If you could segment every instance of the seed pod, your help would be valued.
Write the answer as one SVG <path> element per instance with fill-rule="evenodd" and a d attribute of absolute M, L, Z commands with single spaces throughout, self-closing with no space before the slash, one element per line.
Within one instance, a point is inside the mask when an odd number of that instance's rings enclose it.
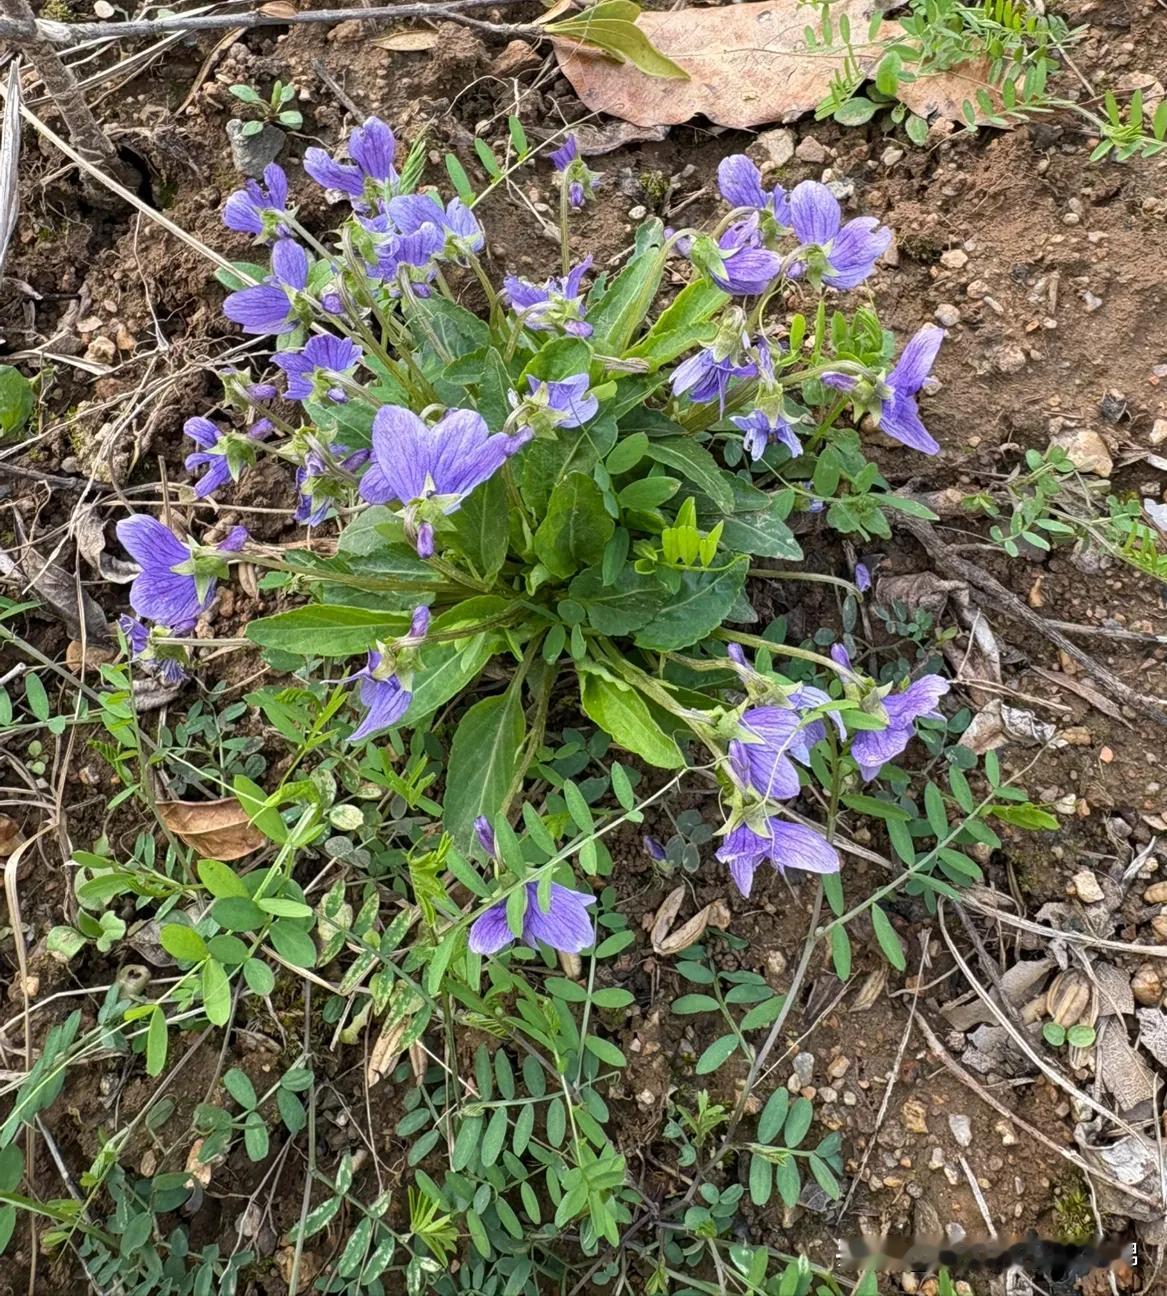
<path fill-rule="evenodd" d="M 1156 961 L 1147 961 L 1137 968 L 1131 980 L 1131 990 L 1136 1001 L 1141 1005 L 1150 1007 L 1157 1006 L 1162 999 L 1164 987 L 1160 967 Z"/>
<path fill-rule="evenodd" d="M 1094 1024 L 1089 1018 L 1092 998 L 1092 986 L 1085 974 L 1076 969 L 1069 969 L 1058 974 L 1051 983 L 1046 994 L 1046 1013 L 1051 1020 L 1067 1029 L 1077 1024 Z"/>

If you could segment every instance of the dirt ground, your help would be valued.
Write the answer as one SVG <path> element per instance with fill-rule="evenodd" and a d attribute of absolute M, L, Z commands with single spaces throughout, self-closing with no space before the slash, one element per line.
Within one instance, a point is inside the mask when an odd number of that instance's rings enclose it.
<path fill-rule="evenodd" d="M 1165 498 L 1167 473 L 1149 461 L 1167 429 L 1167 273 L 1167 154 L 1147 162 L 1089 164 L 1092 141 L 1067 115 L 1031 126 L 910 144 L 893 127 L 795 123 L 798 152 L 775 176 L 788 186 L 808 177 L 845 182 L 850 210 L 876 215 L 898 232 L 894 253 L 871 282 L 881 321 L 902 339 L 932 318 L 949 326 L 925 414 L 943 453 L 928 463 L 889 445 L 879 454 L 889 480 L 918 492 L 985 490 L 1053 437 L 1097 433 L 1116 493 Z M 793 1087 L 814 1090 L 828 1126 L 843 1132 L 849 1204 L 841 1220 L 828 1202 L 756 1212 L 754 1236 L 823 1261 L 863 1223 L 924 1232 L 936 1220 L 984 1237 L 986 1211 L 1000 1234 L 1065 1232 L 1056 1202 L 1081 1191 L 1082 1177 L 1054 1148 L 1074 1148 L 1071 1101 L 1042 1078 L 978 1074 L 976 1079 L 1055 1147 L 1021 1133 L 935 1058 L 918 1029 L 903 1043 L 914 1011 L 957 1059 L 969 1045 L 939 1010 L 966 987 L 931 917 L 907 900 L 892 911 L 909 950 L 909 976 L 890 973 L 873 948 L 857 951 L 855 984 L 843 996 L 829 967 L 814 970 L 769 1083 L 787 1084 L 796 1053 L 814 1057 Z M 68 524 L 77 495 L 53 482 L 110 462 L 115 484 L 97 487 L 112 510 L 157 499 L 160 471 L 183 480 L 181 422 L 216 399 L 216 371 L 237 341 L 204 258 L 135 214 L 92 204 L 50 148 L 28 132 L 20 224 L 0 292 L 0 334 L 6 354 L 42 349 L 56 357 L 43 434 L 11 477 L 0 462 L 0 506 L 50 545 Z M 233 82 L 293 81 L 306 124 L 280 155 L 311 225 L 327 221 L 323 197 L 302 179 L 299 160 L 308 144 L 334 145 L 359 112 L 383 116 L 407 142 L 424 129 L 434 163 L 450 148 L 475 172 L 473 136 L 503 140 L 508 112 L 517 112 L 533 139 L 587 115 L 551 61 L 532 54 L 511 74 L 502 45 L 445 25 L 430 52 L 390 52 L 372 43 L 392 26 L 346 24 L 182 41 L 128 83 L 109 82 L 91 93 L 125 157 L 143 173 L 139 194 L 184 229 L 229 258 L 247 255 L 246 239 L 222 228 L 217 210 L 238 181 L 225 134 Z M 1116 940 L 1155 942 L 1141 889 L 1167 874 L 1151 845 L 1167 828 L 1162 730 L 1131 706 L 1094 705 L 1087 674 L 1031 629 L 989 613 L 1004 654 L 999 697 L 1055 725 L 1063 739 L 1024 780 L 1035 798 L 1059 806 L 1063 827 L 1039 836 L 1010 830 L 986 872 L 1001 891 L 1016 887 L 1030 918 L 1048 901 L 1066 901 L 1071 877 L 1084 868 L 1118 886 L 1132 855 L 1152 847 L 1113 915 Z M 696 1093 L 692 1062 L 707 1042 L 700 1020 L 661 1012 L 685 987 L 642 938 L 610 970 L 637 997 L 621 1029 L 631 1067 L 611 1101 L 617 1138 L 647 1195 L 676 1191 L 659 1095 Z M 672 181 L 665 221 L 699 223 L 719 210 L 713 180 L 721 156 L 758 147 L 749 134 L 692 124 L 588 159 L 604 178 L 600 201 L 580 218 L 577 239 L 602 264 L 625 251 L 663 176 Z M 944 534 L 1044 618 L 1167 636 L 1162 589 L 1124 566 L 1098 566 L 1066 551 L 1010 561 L 985 546 L 983 520 L 946 517 Z M 1160 0 L 1074 1 L 1061 9 L 1091 28 L 1074 61 L 1091 86 L 1167 67 L 1167 10 Z M 484 205 L 492 273 L 550 274 L 556 250 L 539 228 L 556 203 L 548 168 L 539 165 Z M 785 987 L 805 934 L 807 889 L 773 880 L 731 906 L 745 949 L 725 957 Z M 149 1095 L 144 1083 L 96 1067 L 52 1113 L 53 1131 L 66 1162 L 81 1169 L 98 1149 L 98 1131 L 125 1121 Z M 60 791 L 69 840 L 83 848 L 102 832 L 126 842 L 141 825 L 107 813 L 108 771 L 78 744 Z M 1167 698 L 1167 650 L 1151 642 L 1087 637 L 1081 644 L 1139 694 Z M 228 504 L 199 518 L 221 530 L 242 520 L 261 538 L 280 538 L 291 502 L 258 473 Z M 675 883 L 655 871 L 635 836 L 619 843 L 621 907 L 639 932 Z M 46 848 L 20 882 L 26 926 L 40 938 L 68 903 L 57 856 Z M 198 1222 L 200 1244 L 224 1233 L 253 1189 L 243 1160 L 218 1172 Z M 260 1075 L 278 1049 L 273 1026 L 239 1033 L 234 1064 Z M 880 566 L 881 578 L 931 570 L 930 554 L 899 535 Z M 66 969 L 38 954 L 41 996 L 98 974 L 92 963 Z M 350 1100 L 363 1059 L 335 1057 L 326 1083 L 340 1108 Z M 685 914 L 725 893 L 721 876 L 706 868 L 692 879 Z M 396 1096 L 384 1090 L 372 1116 L 393 1164 Z M 50 658 L 63 655 L 69 635 L 44 620 L 35 641 Z M 1120 1276 L 1125 1290 L 1167 1291 L 1146 1265 Z M 204 1099 L 197 1064 L 173 1094 L 181 1109 Z M 85 572 L 95 598 L 115 616 L 125 593 Z M 0 1291 L 19 1291 L 28 1257 L 14 1249 Z M 244 623 L 258 608 L 240 592 L 218 628 Z M 981 928 L 1004 966 L 1020 952 L 990 926 Z M 1012 743 L 1000 753 L 1006 771 L 1029 763 L 1034 749 Z M 284 1203 L 269 1222 L 276 1235 L 291 1223 L 299 1203 Z M 721 1071 L 713 1098 L 734 1100 L 732 1072 Z M 260 1292 L 284 1291 L 275 1260 Z M 844 564 L 836 543 L 823 540 L 826 567 Z M 963 689 L 974 710 L 991 696 Z M 11 540 L 12 522 L 0 516 L 0 541 Z M 0 958 L 15 977 L 7 937 Z M 1128 979 L 1138 960 L 1116 959 Z M 932 956 L 920 974 L 921 940 Z"/>

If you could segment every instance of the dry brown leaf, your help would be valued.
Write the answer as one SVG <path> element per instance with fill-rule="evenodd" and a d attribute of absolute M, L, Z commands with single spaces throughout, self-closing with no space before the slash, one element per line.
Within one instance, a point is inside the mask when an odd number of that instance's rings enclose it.
<path fill-rule="evenodd" d="M 1089 683 L 1059 672 L 1033 665 L 1028 668 L 1057 686 L 1075 694 L 1088 702 L 1099 711 L 1129 728 L 1130 724 L 1123 715 L 1120 708 Z"/>
<path fill-rule="evenodd" d="M 665 899 L 659 907 L 653 919 L 650 930 L 650 939 L 655 949 L 667 935 L 679 911 L 685 895 L 685 888 L 681 886 L 674 889 Z"/>
<path fill-rule="evenodd" d="M 116 658 L 117 652 L 110 648 L 91 645 L 86 645 L 83 652 L 81 641 L 72 639 L 66 647 L 65 660 L 66 667 L 78 675 L 83 667 L 90 672 L 95 671 L 103 664 L 111 662 Z"/>
<path fill-rule="evenodd" d="M 189 1151 L 185 1168 L 195 1182 L 205 1189 L 209 1184 L 212 1176 L 213 1164 L 200 1161 L 200 1154 L 205 1142 L 204 1138 L 199 1138 L 194 1141 Z"/>
<path fill-rule="evenodd" d="M 0 814 L 0 859 L 7 859 L 24 843 L 25 838 L 20 826 L 16 820 L 5 814 Z"/>
<path fill-rule="evenodd" d="M 900 81 L 895 95 L 910 111 L 923 118 L 939 117 L 947 120 L 965 122 L 963 106 L 966 101 L 972 104 L 976 123 L 983 126 L 987 119 L 976 99 L 978 90 L 987 90 L 993 107 L 1001 108 L 1000 96 L 989 83 L 989 60 L 983 59 L 959 64 L 945 71 L 923 75 L 910 82 Z"/>
<path fill-rule="evenodd" d="M 1120 1114 L 1131 1112 L 1142 1104 L 1151 1104 L 1158 1086 L 1152 1074 L 1139 1055 L 1129 1044 L 1123 1025 L 1119 1019 L 1109 1018 L 1100 1030 L 1096 1048 L 1096 1068 L 1102 1084 L 1114 1097 Z"/>
<path fill-rule="evenodd" d="M 885 967 L 879 967 L 866 977 L 852 1004 L 852 1011 L 856 1012 L 869 1010 L 882 994 L 887 984 L 888 974 Z"/>
<path fill-rule="evenodd" d="M 402 1051 L 401 1045 L 405 1035 L 411 1024 L 411 1017 L 406 1016 L 395 1020 L 391 1020 L 386 1023 L 370 1051 L 366 1075 L 368 1086 L 373 1087 L 393 1070 Z"/>
<path fill-rule="evenodd" d="M 426 30 L 415 30 L 396 33 L 374 39 L 369 43 L 380 49 L 396 52 L 421 52 L 433 49 L 438 44 L 440 37 L 436 31 Z"/>
<path fill-rule="evenodd" d="M 269 0 L 259 6 L 257 12 L 267 17 L 277 19 L 291 19 L 298 15 L 298 7 L 287 0 Z"/>
<path fill-rule="evenodd" d="M 266 838 L 250 822 L 246 811 L 234 797 L 202 802 L 174 801 L 158 802 L 156 807 L 159 818 L 166 828 L 206 858 L 227 861 L 238 859 L 258 849 L 265 844 Z"/>
<path fill-rule="evenodd" d="M 829 91 L 833 76 L 843 69 L 843 52 L 807 54 L 804 31 L 813 21 L 812 11 L 798 0 L 767 0 L 701 9 L 686 8 L 669 12 L 641 12 L 636 24 L 657 49 L 690 73 L 689 81 L 652 77 L 626 62 L 621 64 L 564 39 L 553 41 L 559 66 L 586 107 L 644 126 L 678 124 L 699 114 L 722 126 L 744 128 L 775 121 L 790 122 L 813 110 Z M 875 0 L 834 0 L 830 15 L 836 27 L 845 16 L 855 32 L 864 31 L 877 7 Z M 860 68 L 868 72 L 881 57 L 882 47 L 855 47 Z M 898 32 L 898 24 L 885 24 L 881 32 Z"/>
<path fill-rule="evenodd" d="M 724 899 L 719 899 L 707 905 L 675 931 L 669 932 L 667 927 L 675 916 L 680 903 L 679 898 L 662 932 L 660 915 L 666 910 L 664 904 L 653 927 L 652 940 L 654 951 L 663 956 L 670 956 L 679 953 L 696 942 L 710 926 L 725 929 L 732 920 L 728 905 Z M 666 901 L 666 906 L 680 893 L 683 898 L 684 888 L 677 888 Z"/>

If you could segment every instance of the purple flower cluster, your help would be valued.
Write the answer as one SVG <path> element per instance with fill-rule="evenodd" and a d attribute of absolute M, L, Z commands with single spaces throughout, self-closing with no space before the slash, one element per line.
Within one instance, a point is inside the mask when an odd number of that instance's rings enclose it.
<path fill-rule="evenodd" d="M 434 525 L 440 517 L 456 511 L 468 494 L 488 479 L 530 438 L 524 435 L 491 434 L 483 418 L 475 410 L 450 410 L 431 427 L 403 406 L 386 405 L 374 417 L 372 433 L 372 461 L 360 483 L 360 496 L 371 504 L 398 503 L 421 557 L 431 557 L 434 552 Z"/>
<path fill-rule="evenodd" d="M 762 863 L 769 862 L 776 871 L 784 873 L 787 868 L 822 874 L 838 872 L 840 867 L 839 853 L 820 833 L 804 825 L 787 821 L 775 816 L 765 816 L 758 823 L 742 822 L 730 830 L 716 854 L 718 860 L 728 865 L 731 877 L 741 894 L 748 897 L 751 892 L 755 872 Z"/>
<path fill-rule="evenodd" d="M 188 678 L 188 673 L 175 657 L 164 655 L 152 645 L 149 629 L 138 620 L 124 614 L 118 618 L 118 625 L 125 637 L 133 659 L 165 686 L 178 687 Z"/>

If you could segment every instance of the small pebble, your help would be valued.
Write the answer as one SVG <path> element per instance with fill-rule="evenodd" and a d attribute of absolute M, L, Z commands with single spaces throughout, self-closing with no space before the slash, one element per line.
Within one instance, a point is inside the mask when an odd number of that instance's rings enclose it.
<path fill-rule="evenodd" d="M 940 264 L 948 269 L 957 270 L 963 269 L 967 265 L 969 258 L 967 253 L 962 249 L 948 249 L 940 255 Z"/>
<path fill-rule="evenodd" d="M 1103 890 L 1094 874 L 1088 870 L 1082 870 L 1073 876 L 1072 883 L 1077 897 L 1084 903 L 1090 904 L 1100 902 L 1105 898 Z"/>
<path fill-rule="evenodd" d="M 938 324 L 946 328 L 956 327 L 961 321 L 961 313 L 957 307 L 949 303 L 940 303 L 933 314 Z"/>
<path fill-rule="evenodd" d="M 808 163 L 821 165 L 828 160 L 829 154 L 825 147 L 813 136 L 808 135 L 801 140 L 795 151 L 795 156 L 800 160 Z"/>
<path fill-rule="evenodd" d="M 971 1146 L 973 1136 L 970 1118 L 966 1115 L 960 1114 L 953 1114 L 948 1117 L 949 1128 L 955 1140 L 961 1148 L 967 1148 Z"/>
<path fill-rule="evenodd" d="M 647 210 L 645 206 L 641 205 L 636 205 L 629 210 L 628 215 L 629 219 L 634 220 L 643 220 L 647 215 Z"/>

